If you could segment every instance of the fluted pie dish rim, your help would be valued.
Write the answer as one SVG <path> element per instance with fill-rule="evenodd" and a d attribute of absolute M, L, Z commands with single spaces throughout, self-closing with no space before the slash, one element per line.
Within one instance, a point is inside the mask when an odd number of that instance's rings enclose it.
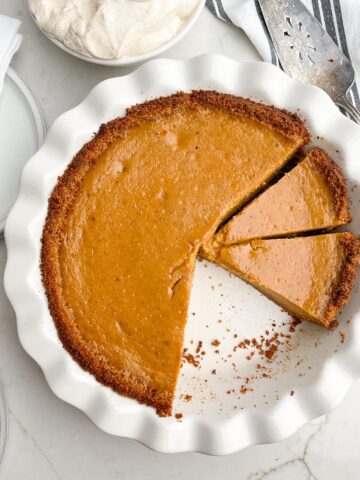
<path fill-rule="evenodd" d="M 156 450 L 167 452 L 198 451 L 210 454 L 228 454 L 253 444 L 277 441 L 289 435 L 309 420 L 326 413 L 337 405 L 359 375 L 360 351 L 356 345 L 360 330 L 359 321 L 352 321 L 350 339 L 338 354 L 324 361 L 323 369 L 311 384 L 297 388 L 297 395 L 279 400 L 276 405 L 263 410 L 234 412 L 227 418 L 186 415 L 181 423 L 174 418 L 159 419 L 152 410 L 133 401 L 120 402 L 112 393 L 79 368 L 59 343 L 48 309 L 39 275 L 40 238 L 47 207 L 47 200 L 56 180 L 72 157 L 99 126 L 117 115 L 123 115 L 126 107 L 153 98 L 174 93 L 179 90 L 208 89 L 248 97 L 294 111 L 298 108 L 316 142 L 316 137 L 331 138 L 336 148 L 340 150 L 347 172 L 351 178 L 360 181 L 359 167 L 350 159 L 356 157 L 356 147 L 359 128 L 341 115 L 328 97 L 317 88 L 298 84 L 272 66 L 258 62 L 238 63 L 221 56 L 207 55 L 185 61 L 155 60 L 144 65 L 128 76 L 107 80 L 96 86 L 82 104 L 61 116 L 51 128 L 44 145 L 28 163 L 24 170 L 18 199 L 9 216 L 5 232 L 8 251 L 8 260 L 5 275 L 5 288 L 17 315 L 19 337 L 25 349 L 40 365 L 52 390 L 61 398 L 83 410 L 98 427 L 110 433 L 135 439 Z M 329 382 L 338 375 L 339 369 L 343 372 L 341 387 L 329 389 Z"/>

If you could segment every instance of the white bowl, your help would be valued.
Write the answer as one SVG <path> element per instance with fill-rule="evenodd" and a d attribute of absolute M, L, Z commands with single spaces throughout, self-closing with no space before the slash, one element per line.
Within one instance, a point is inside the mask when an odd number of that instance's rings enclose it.
<path fill-rule="evenodd" d="M 28 9 L 35 23 L 45 36 L 50 39 L 53 43 L 66 52 L 80 59 L 88 62 L 106 66 L 117 67 L 125 67 L 142 63 L 163 53 L 177 43 L 192 27 L 200 15 L 206 0 L 198 0 L 198 4 L 190 15 L 183 24 L 174 37 L 164 44 L 157 48 L 144 54 L 122 59 L 108 60 L 98 58 L 84 55 L 69 48 L 61 42 L 47 33 L 45 30 L 40 27 L 30 9 L 27 1 Z"/>
<path fill-rule="evenodd" d="M 237 342 L 245 338 L 259 337 L 266 329 L 271 330 L 270 318 L 278 323 L 290 322 L 288 315 L 248 285 L 223 270 L 204 262 L 197 263 L 185 336 L 185 346 L 193 350 L 201 339 L 206 353 L 199 370 L 187 363 L 181 369 L 173 412 L 183 412 L 183 419 L 179 423 L 174 417 L 159 418 L 153 409 L 121 396 L 101 385 L 80 367 L 63 348 L 49 312 L 40 276 L 39 263 L 42 231 L 49 197 L 58 177 L 84 143 L 91 139 L 100 124 L 125 113 L 127 107 L 151 98 L 194 89 L 212 89 L 248 97 L 294 111 L 298 109 L 313 135 L 314 144 L 324 147 L 341 165 L 352 187 L 360 184 L 360 164 L 358 160 L 360 143 L 360 128 L 341 114 L 327 95 L 317 88 L 295 82 L 275 67 L 261 62 L 239 63 L 218 55 L 206 55 L 185 61 L 159 59 L 148 62 L 130 75 L 107 80 L 96 86 L 79 106 L 59 117 L 50 129 L 43 147 L 32 157 L 24 168 L 18 198 L 8 217 L 5 229 L 8 256 L 5 274 L 5 290 L 16 312 L 19 338 L 24 348 L 40 365 L 52 390 L 56 395 L 85 412 L 98 427 L 109 433 L 135 439 L 154 449 L 165 452 L 199 451 L 211 454 L 227 454 L 257 443 L 275 442 L 291 434 L 309 420 L 327 413 L 341 401 L 354 381 L 360 377 L 360 301 L 358 281 L 352 300 L 340 317 L 341 331 L 347 332 L 344 344 L 338 331 L 330 332 L 314 324 L 302 324 L 302 332 L 297 330 L 291 340 L 291 349 L 288 353 L 281 351 L 270 366 L 272 378 L 255 379 L 250 385 L 254 390 L 242 395 L 237 394 L 244 379 L 254 374 L 259 359 L 256 354 L 251 361 L 245 360 L 246 351 L 232 353 L 234 332 L 238 335 Z M 351 189 L 353 222 L 352 227 L 360 227 L 360 188 Z M 232 360 L 221 362 L 210 343 L 216 338 L 221 340 L 220 350 L 222 355 L 233 354 Z M 192 394 L 191 402 L 185 402 L 181 394 Z M 239 372 L 234 372 L 231 362 L 235 362 Z M 217 375 L 210 374 L 213 369 L 217 369 Z"/>

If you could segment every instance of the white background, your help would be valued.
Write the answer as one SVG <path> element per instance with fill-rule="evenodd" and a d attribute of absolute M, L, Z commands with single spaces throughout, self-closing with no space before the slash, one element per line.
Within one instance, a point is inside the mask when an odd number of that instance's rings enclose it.
<path fill-rule="evenodd" d="M 341 406 L 328 416 L 310 423 L 290 438 L 277 444 L 253 447 L 228 457 L 210 457 L 198 454 L 180 454 L 166 455 L 153 452 L 133 441 L 110 436 L 100 431 L 80 412 L 57 399 L 51 392 L 39 368 L 22 349 L 17 338 L 14 313 L 5 296 L 2 286 L 0 286 L 0 378 L 5 386 L 10 414 L 10 432 L 5 459 L 0 471 L 0 480 L 45 480 L 62 479 L 66 480 L 161 479 L 181 479 L 185 478 L 208 479 L 267 480 L 290 479 L 346 480 L 360 478 L 360 382 L 355 386 Z M 33 23 L 22 0 L 0 0 L 0 14 L 11 15 L 22 20 L 23 44 L 13 63 L 15 69 L 30 88 L 41 105 L 48 123 L 52 123 L 57 116 L 80 102 L 94 85 L 107 78 L 125 74 L 130 70 L 97 66 L 80 61 L 63 52 L 46 39 Z M 196 25 L 182 41 L 162 56 L 173 58 L 186 58 L 206 52 L 222 53 L 235 59 L 244 60 L 258 59 L 257 53 L 241 32 L 213 18 L 205 9 Z M 0 277 L 3 273 L 6 257 L 5 242 L 0 240 Z M 21 141 L 15 131 L 13 141 Z"/>

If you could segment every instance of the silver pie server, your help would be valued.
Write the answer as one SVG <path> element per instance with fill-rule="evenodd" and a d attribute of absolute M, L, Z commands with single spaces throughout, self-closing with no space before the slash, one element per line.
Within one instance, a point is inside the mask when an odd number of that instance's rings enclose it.
<path fill-rule="evenodd" d="M 354 121 L 360 124 L 360 113 L 350 102 L 346 96 L 355 79 L 355 72 L 350 62 L 315 18 L 300 0 L 258 0 L 273 43 L 284 71 L 293 78 L 299 81 L 312 84 L 321 88 L 328 94 L 337 105 L 347 112 Z"/>

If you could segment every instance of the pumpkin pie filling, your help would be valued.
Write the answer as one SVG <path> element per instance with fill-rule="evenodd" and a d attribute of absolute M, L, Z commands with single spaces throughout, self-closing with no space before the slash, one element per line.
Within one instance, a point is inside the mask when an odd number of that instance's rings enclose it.
<path fill-rule="evenodd" d="M 303 237 L 279 239 L 264 239 L 255 240 L 242 244 L 221 248 L 217 262 L 255 287 L 294 316 L 320 324 L 326 327 L 331 327 L 334 323 L 337 315 L 349 300 L 356 275 L 356 271 L 360 261 L 360 241 L 348 232 Z"/>
<path fill-rule="evenodd" d="M 195 92 L 154 100 L 130 109 L 126 117 L 117 119 L 103 126 L 93 140 L 83 147 L 60 179 L 50 199 L 48 215 L 43 235 L 42 272 L 50 309 L 64 346 L 80 364 L 100 381 L 120 393 L 155 407 L 160 415 L 169 415 L 181 361 L 183 338 L 195 259 L 199 246 L 213 235 L 219 225 L 252 196 L 281 169 L 299 148 L 309 141 L 308 133 L 297 116 L 243 99 L 212 92 Z"/>
<path fill-rule="evenodd" d="M 296 234 L 308 231 L 324 229 L 332 229 L 351 221 L 349 210 L 346 182 L 339 166 L 321 148 L 314 148 L 307 153 L 299 164 L 282 178 L 279 182 L 268 189 L 228 223 L 225 234 L 227 244 L 250 240 L 254 238 L 263 238 L 273 236 L 282 236 Z"/>
<path fill-rule="evenodd" d="M 319 230 L 330 230 L 350 222 L 348 193 L 345 179 L 339 166 L 321 148 L 312 148 L 294 168 L 287 173 L 276 183 L 268 188 L 225 224 L 201 249 L 202 256 L 211 260 L 215 259 L 217 249 L 222 247 L 249 241 L 253 239 L 292 236 L 307 232 Z"/>

